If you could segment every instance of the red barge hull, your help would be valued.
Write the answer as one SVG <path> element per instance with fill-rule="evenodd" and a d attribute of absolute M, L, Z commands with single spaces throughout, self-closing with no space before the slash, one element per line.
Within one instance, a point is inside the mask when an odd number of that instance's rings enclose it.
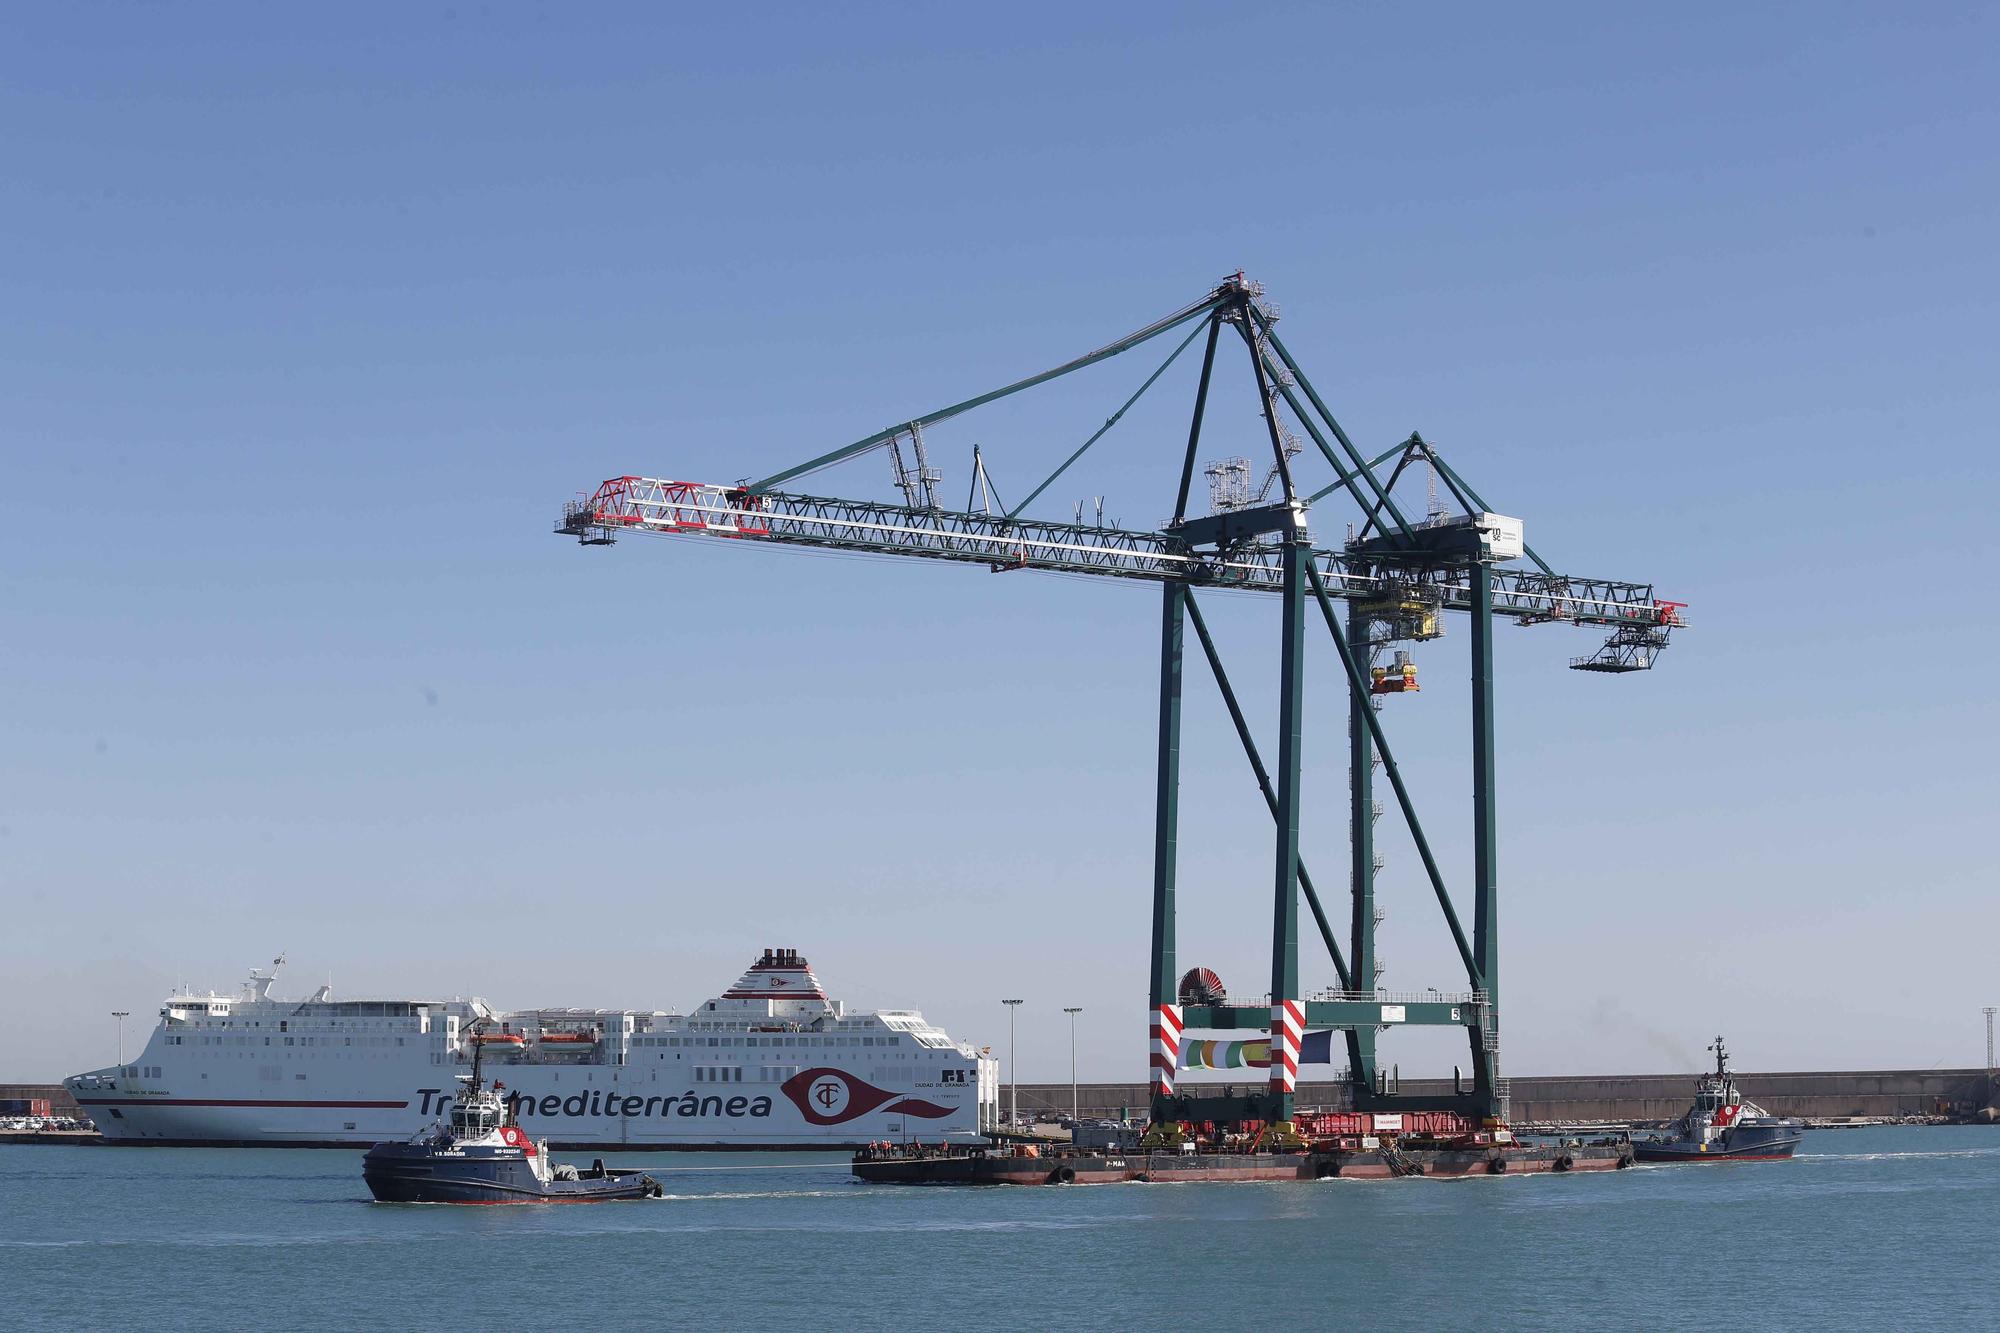
<path fill-rule="evenodd" d="M 1042 1185 L 1061 1184 L 1277 1181 L 1420 1176 L 1458 1177 L 1622 1169 L 1634 1161 L 1631 1145 L 1620 1143 L 1564 1147 L 1411 1148 L 1385 1153 L 1375 1150 L 1249 1154 L 1185 1153 L 1078 1153 L 1034 1157 L 980 1153 L 922 1156 L 856 1154 L 851 1170 L 866 1183 L 917 1185 Z"/>

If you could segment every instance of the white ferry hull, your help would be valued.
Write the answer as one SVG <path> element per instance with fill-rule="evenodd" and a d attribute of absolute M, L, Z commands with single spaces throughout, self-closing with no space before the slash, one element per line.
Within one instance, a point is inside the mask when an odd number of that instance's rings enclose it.
<path fill-rule="evenodd" d="M 911 1011 L 851 1014 L 827 997 L 803 959 L 790 950 L 768 950 L 732 988 L 688 1015 L 608 1010 L 542 1010 L 496 1015 L 479 1000 L 333 1000 L 326 989 L 304 1002 L 271 998 L 271 977 L 256 972 L 239 996 L 176 995 L 161 1009 L 161 1023 L 132 1064 L 71 1077 L 66 1085 L 108 1143 L 142 1145 L 361 1146 L 407 1138 L 439 1115 L 478 1040 L 524 1131 L 561 1149 L 847 1149 L 877 1141 L 932 1142 L 978 1136 L 998 1119 L 997 1065 L 990 1055 L 955 1041 Z"/>
<path fill-rule="evenodd" d="M 972 1086 L 911 1088 L 888 1096 L 883 1107 L 831 1123 L 813 1124 L 779 1085 L 730 1085 L 710 1089 L 636 1069 L 514 1067 L 501 1071 L 524 1130 L 560 1149 L 845 1150 L 874 1141 L 931 1141 L 979 1134 L 980 1118 Z M 364 1146 L 408 1137 L 437 1114 L 446 1081 L 413 1077 L 400 1089 L 318 1098 L 303 1095 L 286 1098 L 177 1096 L 172 1091 L 79 1090 L 76 1097 L 108 1143 L 163 1146 Z M 815 1086 L 837 1084 L 843 1071 L 828 1069 Z M 849 1085 L 876 1086 L 848 1073 Z"/>

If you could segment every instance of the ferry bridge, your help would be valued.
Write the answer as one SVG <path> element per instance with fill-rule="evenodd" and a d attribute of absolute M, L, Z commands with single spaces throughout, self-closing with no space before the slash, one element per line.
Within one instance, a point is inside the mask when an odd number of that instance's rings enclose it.
<path fill-rule="evenodd" d="M 1623 673 L 1649 669 L 1683 620 L 1682 604 L 1656 599 L 1652 584 L 1558 572 L 1419 434 L 1364 458 L 1276 332 L 1277 311 L 1240 272 L 1168 316 L 1051 369 L 912 419 L 763 478 L 722 485 L 619 475 L 567 507 L 555 529 L 588 545 L 609 545 L 629 533 L 710 538 L 960 562 L 999 572 L 1033 570 L 1153 582 L 1161 585 L 1156 805 L 1150 972 L 1151 1110 L 1154 1121 L 1289 1122 L 1297 1090 L 1299 1043 L 1306 1028 L 1339 1030 L 1346 1046 L 1350 1104 L 1365 1111 L 1451 1110 L 1475 1122 L 1504 1119 L 1508 1091 L 1500 1066 L 1500 969 L 1493 655 L 1495 622 L 1566 623 L 1606 633 L 1602 646 L 1570 663 L 1580 672 Z M 1269 1005 L 1230 1004 L 1216 994 L 1183 995 L 1177 981 L 1176 859 L 1183 668 L 1191 627 L 1275 825 Z M 1132 351 L 1181 330 L 1174 349 L 1109 418 L 1016 505 L 1004 507 L 977 447 L 964 509 L 941 505 L 925 431 L 977 408 Z M 1462 917 L 1399 769 L 1378 711 L 1383 698 L 1418 688 L 1399 643 L 1438 638 L 1445 614 L 1464 614 L 1470 625 L 1472 811 L 1471 922 Z M 1025 514 L 1198 340 L 1204 344 L 1170 520 L 1153 532 Z M 1340 932 L 1299 852 L 1301 744 L 1307 643 L 1314 621 L 1325 627 L 1349 713 L 1349 904 Z M 1464 985 L 1403 1000 L 1377 989 L 1376 768 L 1387 783 L 1464 971 Z M 1281 625 L 1276 760 L 1268 766 L 1236 696 L 1196 594 L 1267 593 L 1276 603 Z M 1188 513 L 1205 418 L 1223 343 L 1241 343 L 1270 451 L 1268 470 L 1236 457 L 1207 464 L 1208 513 Z M 1471 1080 L 1420 1092 L 1388 1088 L 1377 1057 L 1379 1035 L 1396 1026 L 1455 1026 L 1466 1034 Z M 1199 1030 L 1269 1033 L 1268 1085 L 1239 1092 L 1176 1089 L 1181 1034 Z M 877 450 L 887 454 L 902 503 L 803 494 L 781 486 Z M 1298 979 L 1301 899 L 1340 982 L 1333 992 L 1307 998 Z M 1338 547 L 1316 546 L 1306 523 L 1311 506 L 1336 498 L 1355 509 L 1348 540 Z M 1407 512 L 1395 489 L 1421 472 L 1432 492 L 1422 515 Z M 1332 476 L 1312 490 L 1298 427 Z"/>

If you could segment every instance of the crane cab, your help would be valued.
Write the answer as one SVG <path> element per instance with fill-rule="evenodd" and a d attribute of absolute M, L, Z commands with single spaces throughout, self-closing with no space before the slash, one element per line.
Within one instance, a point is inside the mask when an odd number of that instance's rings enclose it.
<path fill-rule="evenodd" d="M 1417 669 L 1407 651 L 1397 650 L 1391 667 L 1371 666 L 1370 694 L 1377 696 L 1418 691 Z"/>

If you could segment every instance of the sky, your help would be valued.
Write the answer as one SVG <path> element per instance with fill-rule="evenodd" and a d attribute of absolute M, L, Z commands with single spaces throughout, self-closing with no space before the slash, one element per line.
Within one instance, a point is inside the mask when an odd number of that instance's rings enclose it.
<path fill-rule="evenodd" d="M 1149 586 L 667 539 L 583 549 L 550 533 L 563 502 L 621 473 L 722 482 L 763 475 L 1087 350 L 1195 299 L 1238 268 L 1267 286 L 1284 338 L 1351 435 L 1372 454 L 1419 430 L 1561 571 L 1652 582 L 1691 618 L 1655 672 L 1603 677 L 1564 669 L 1600 640 L 1563 625 L 1498 631 L 1504 1064 L 1513 1075 L 1694 1069 L 1717 1031 L 1747 1069 L 1974 1066 L 1994 982 L 1995 525 L 1997 14 L 1977 5 L 1539 6 L 574 7 L 460 4 L 15 8 L 0 33 L 0 449 L 7 521 L 0 525 L 0 1079 L 49 1079 L 114 1060 L 118 1009 L 136 1042 L 174 985 L 227 988 L 283 951 L 279 994 L 482 994 L 498 1004 L 686 1008 L 722 990 L 763 946 L 798 947 L 851 1006 L 904 1006 L 1005 1053 L 1005 998 L 1019 998 L 1019 1076 L 1067 1078 L 1071 1005 L 1082 1078 L 1143 1078 L 1159 594 Z M 1212 687 L 1190 671 L 1184 760 L 1180 952 L 1255 1001 L 1268 985 L 1271 827 Z M 1022 496 L 1121 403 L 1167 352 L 1157 344 L 935 429 L 928 441 L 955 504 L 979 443 L 1004 497 Z M 1415 649 L 1423 692 L 1389 700 L 1383 717 L 1462 909 L 1470 913 L 1465 624 Z M 1194 387 L 1190 354 L 1035 507 L 1151 529 L 1169 514 Z M 1345 705 L 1324 643 L 1308 647 L 1304 855 L 1344 914 Z M 1382 823 L 1385 987 L 1463 985 L 1417 860 L 1391 816 Z M 1215 593 L 1204 604 L 1266 750 L 1275 748 L 1276 603 Z M 1262 428 L 1241 357 L 1221 363 L 1202 457 L 1257 456 Z M 811 477 L 814 493 L 892 499 L 888 459 L 876 452 Z M 1382 1057 L 1408 1075 L 1446 1073 L 1462 1051 L 1436 1032 L 1394 1034 Z M 1326 544 L 1355 516 L 1330 498 L 1311 517 Z M 1334 979 L 1308 942 L 1305 984 Z"/>

